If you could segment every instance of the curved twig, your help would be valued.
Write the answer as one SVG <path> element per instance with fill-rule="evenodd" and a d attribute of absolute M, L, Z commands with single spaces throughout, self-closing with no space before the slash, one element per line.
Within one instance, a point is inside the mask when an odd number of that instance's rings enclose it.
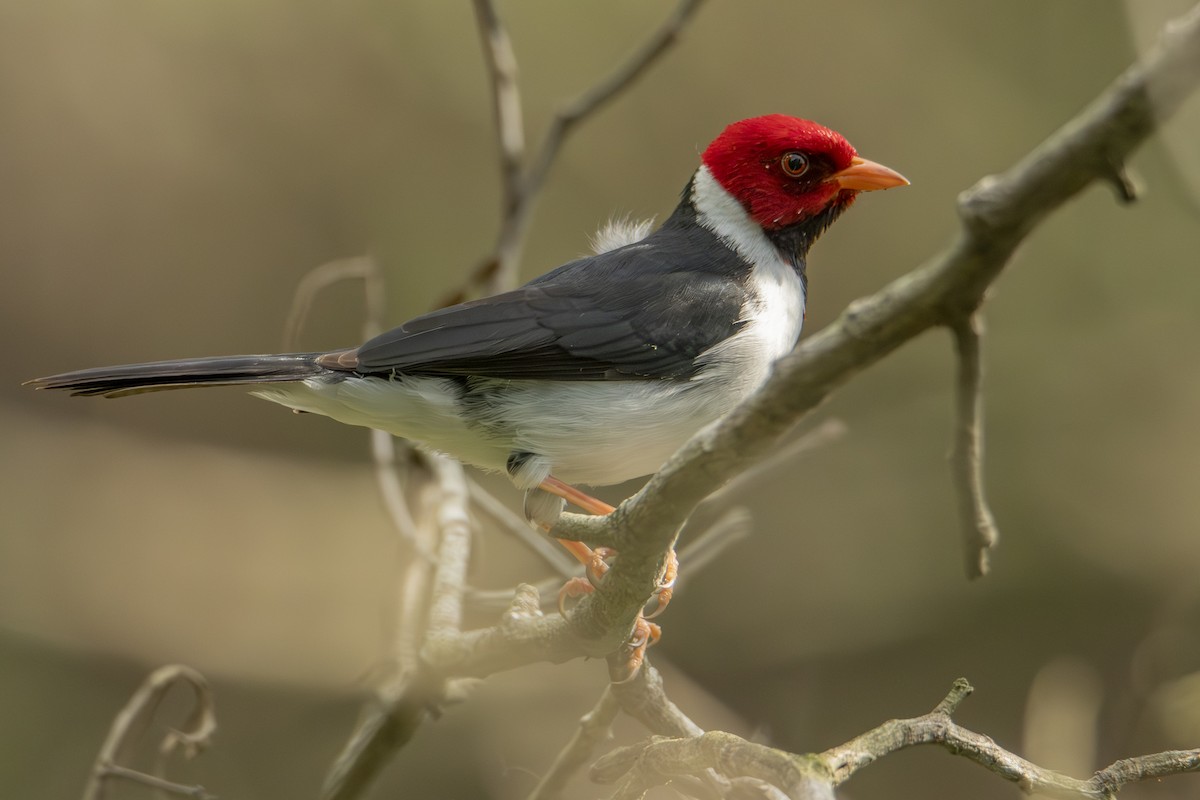
<path fill-rule="evenodd" d="M 185 684 L 192 689 L 195 701 L 183 725 L 168 732 L 159 746 L 160 756 L 167 756 L 179 749 L 189 760 L 207 747 L 216 728 L 216 722 L 212 694 L 206 679 L 197 671 L 184 665 L 169 665 L 158 668 L 148 676 L 115 718 L 94 763 L 91 776 L 83 795 L 83 800 L 104 800 L 111 780 L 117 778 L 135 782 L 177 795 L 205 800 L 213 797 L 202 786 L 181 784 L 120 765 L 130 754 L 134 729 L 148 721 L 167 692 L 176 685 Z"/>

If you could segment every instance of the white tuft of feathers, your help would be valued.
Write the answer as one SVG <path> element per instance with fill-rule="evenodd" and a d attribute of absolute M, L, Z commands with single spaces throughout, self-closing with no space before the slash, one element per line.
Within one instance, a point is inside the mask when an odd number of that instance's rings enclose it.
<path fill-rule="evenodd" d="M 651 233 L 655 219 L 632 220 L 629 216 L 618 218 L 610 218 L 589 240 L 593 252 L 598 255 L 638 242 L 645 238 Z"/>

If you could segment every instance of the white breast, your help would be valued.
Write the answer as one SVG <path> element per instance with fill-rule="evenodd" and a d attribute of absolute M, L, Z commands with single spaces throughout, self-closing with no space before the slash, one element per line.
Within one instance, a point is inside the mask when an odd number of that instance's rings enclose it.
<path fill-rule="evenodd" d="M 703 165 L 695 175 L 692 199 L 697 211 L 699 221 L 753 265 L 750 286 L 754 299 L 745 309 L 743 321 L 745 325 L 734 337 L 714 347 L 700 357 L 712 366 L 708 372 L 716 379 L 734 384 L 735 403 L 755 389 L 765 380 L 774 361 L 792 349 L 799 338 L 803 322 L 806 297 L 804 283 L 793 267 L 782 258 L 778 250 L 738 201 L 721 186 Z"/>

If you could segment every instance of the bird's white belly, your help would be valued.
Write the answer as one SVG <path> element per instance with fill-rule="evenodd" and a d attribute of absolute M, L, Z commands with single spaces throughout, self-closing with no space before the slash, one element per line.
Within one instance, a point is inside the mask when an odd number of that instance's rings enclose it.
<path fill-rule="evenodd" d="M 711 371 L 692 381 L 623 381 L 599 382 L 491 381 L 483 401 L 463 406 L 458 386 L 441 378 L 407 376 L 392 380 L 354 378 L 335 382 L 320 379 L 264 387 L 253 394 L 289 407 L 334 418 L 343 423 L 380 429 L 485 469 L 502 471 L 511 453 L 532 453 L 547 459 L 554 475 L 570 483 L 609 485 L 654 472 L 694 433 L 733 407 L 753 387 Z"/>
<path fill-rule="evenodd" d="M 463 382 L 434 377 L 401 375 L 392 379 L 349 377 L 342 379 L 314 378 L 299 383 L 266 385 L 253 394 L 290 407 L 334 418 L 343 423 L 380 429 L 488 470 L 504 471 L 510 454 L 530 453 L 545 458 L 554 476 L 571 483 L 610 485 L 654 472 L 696 432 L 725 414 L 767 380 L 773 361 L 794 347 L 803 320 L 804 290 L 797 273 L 782 264 L 755 268 L 754 284 L 758 301 L 747 306 L 743 327 L 734 335 L 699 356 L 700 371 L 691 380 L 565 381 L 473 379 L 465 391 Z"/>
<path fill-rule="evenodd" d="M 549 460 L 553 474 L 566 482 L 593 485 L 610 485 L 654 472 L 698 430 L 718 418 L 741 398 L 731 394 L 731 386 L 701 380 L 690 382 L 660 381 L 569 382 L 543 383 L 511 381 L 497 412 L 512 427 L 514 450 L 539 454 Z"/>

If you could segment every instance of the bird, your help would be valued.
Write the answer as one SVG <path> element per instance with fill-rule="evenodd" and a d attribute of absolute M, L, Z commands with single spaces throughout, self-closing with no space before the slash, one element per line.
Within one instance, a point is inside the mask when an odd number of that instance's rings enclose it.
<path fill-rule="evenodd" d="M 807 259 L 811 245 L 864 192 L 908 185 L 901 173 L 862 157 L 840 133 L 810 120 L 772 113 L 731 123 L 706 147 L 673 212 L 653 231 L 641 231 L 624 243 L 566 263 L 513 290 L 431 311 L 352 348 L 318 352 L 190 358 L 65 372 L 26 382 L 35 388 L 106 397 L 203 386 L 241 385 L 259 398 L 352 425 L 376 428 L 489 471 L 505 472 L 526 495 L 528 516 L 544 517 L 531 499 L 549 496 L 561 511 L 564 500 L 595 514 L 613 510 L 577 487 L 606 486 L 653 473 L 698 430 L 722 417 L 765 382 L 776 360 L 793 349 L 801 335 L 807 298 Z"/>

